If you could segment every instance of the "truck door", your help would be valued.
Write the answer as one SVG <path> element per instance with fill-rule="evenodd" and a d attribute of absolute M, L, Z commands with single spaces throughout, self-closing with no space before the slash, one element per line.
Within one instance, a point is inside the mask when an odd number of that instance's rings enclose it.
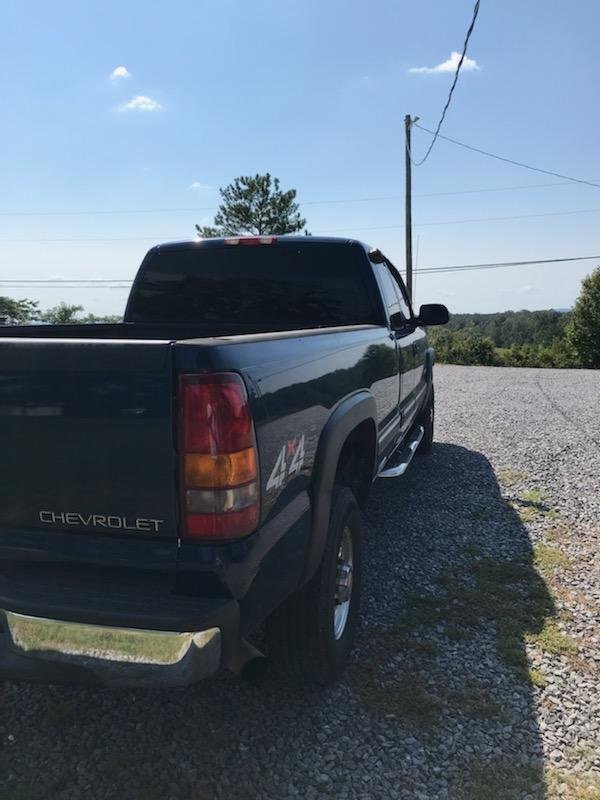
<path fill-rule="evenodd" d="M 414 316 L 407 292 L 401 277 L 392 264 L 388 262 L 389 271 L 400 300 L 401 315 L 395 323 L 394 327 L 401 351 L 406 354 L 404 359 L 408 369 L 400 376 L 405 386 L 401 389 L 402 415 L 402 434 L 406 433 L 414 423 L 416 417 L 421 407 L 427 387 L 427 383 L 425 367 L 426 355 L 426 334 L 424 328 L 415 326 L 414 321 Z"/>
<path fill-rule="evenodd" d="M 377 266 L 383 294 L 387 303 L 391 330 L 396 341 L 399 360 L 399 373 L 400 387 L 399 398 L 400 432 L 403 437 L 413 424 L 420 408 L 426 386 L 424 373 L 425 357 L 425 334 L 423 329 L 414 326 L 413 316 L 404 285 L 398 273 L 391 263 L 386 260 L 383 264 Z"/>

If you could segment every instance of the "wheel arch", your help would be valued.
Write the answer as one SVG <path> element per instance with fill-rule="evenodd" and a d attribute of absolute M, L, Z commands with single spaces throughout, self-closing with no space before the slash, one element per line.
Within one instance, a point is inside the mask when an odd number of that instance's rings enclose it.
<path fill-rule="evenodd" d="M 308 581 L 314 574 L 321 560 L 327 537 L 333 488 L 338 478 L 346 485 L 353 489 L 359 502 L 364 502 L 376 471 L 377 443 L 376 406 L 374 397 L 368 391 L 360 391 L 343 400 L 332 413 L 324 427 L 318 443 L 311 487 L 312 520 L 310 538 L 301 583 Z"/>

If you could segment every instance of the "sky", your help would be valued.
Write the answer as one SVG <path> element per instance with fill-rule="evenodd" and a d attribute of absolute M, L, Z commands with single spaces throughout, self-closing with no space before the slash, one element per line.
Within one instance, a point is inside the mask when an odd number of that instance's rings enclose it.
<path fill-rule="evenodd" d="M 193 238 L 195 223 L 210 224 L 219 201 L 218 189 L 239 175 L 269 172 L 297 193 L 310 232 L 359 238 L 381 249 L 402 270 L 404 266 L 404 114 L 418 115 L 424 126 L 435 128 L 474 7 L 472 0 L 401 1 L 315 0 L 283 4 L 274 0 L 194 0 L 103 2 L 4 0 L 0 36 L 0 281 L 91 278 L 132 279 L 148 247 L 163 241 Z M 465 63 L 442 132 L 468 144 L 559 173 L 600 182 L 600 86 L 597 69 L 597 32 L 600 28 L 600 5 L 593 0 L 567 4 L 562 0 L 483 0 Z M 600 189 L 564 181 L 496 161 L 439 140 L 425 163 L 413 169 L 413 240 L 417 269 L 492 262 L 600 255 Z M 416 303 L 443 301 L 455 313 L 570 307 L 597 260 L 482 271 L 416 275 Z M 63 300 L 98 314 L 122 313 L 128 290 L 103 288 L 34 288 L 0 286 L 0 294 L 37 299 L 43 309 Z M 413 129 L 414 159 L 423 156 L 431 137 Z"/>

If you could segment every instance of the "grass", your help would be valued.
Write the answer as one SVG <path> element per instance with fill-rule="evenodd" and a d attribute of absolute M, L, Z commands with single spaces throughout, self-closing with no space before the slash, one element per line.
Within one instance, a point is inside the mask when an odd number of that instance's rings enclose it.
<path fill-rule="evenodd" d="M 533 489 L 525 491 L 521 494 L 520 499 L 525 502 L 537 505 L 541 504 L 545 496 L 544 492 L 540 490 Z"/>
<path fill-rule="evenodd" d="M 432 686 L 427 683 L 423 674 L 414 669 L 406 669 L 398 674 L 384 675 L 364 664 L 356 664 L 351 673 L 356 693 L 365 709 L 373 716 L 384 718 L 402 718 L 424 727 L 429 727 L 434 724 L 437 714 L 443 710 L 450 710 L 464 714 L 469 717 L 488 718 L 498 716 L 501 712 L 501 706 L 487 691 L 468 680 L 461 689 L 446 690 L 438 685 Z"/>
<path fill-rule="evenodd" d="M 443 701 L 428 690 L 421 676 L 416 672 L 408 670 L 390 679 L 383 679 L 371 668 L 365 664 L 356 664 L 352 671 L 353 682 L 361 703 L 370 714 L 380 717 L 409 717 L 415 722 L 426 724 L 433 722 L 432 716 L 443 708 Z"/>
<path fill-rule="evenodd" d="M 532 633 L 527 635 L 527 640 L 540 646 L 545 652 L 556 655 L 572 654 L 577 652 L 578 648 L 577 643 L 570 637 L 560 631 L 557 626 L 554 620 L 547 620 L 539 633 Z"/>
<path fill-rule="evenodd" d="M 458 791 L 451 796 L 459 797 L 463 800 L 516 800 L 524 795 L 534 792 L 536 787 L 543 788 L 543 777 L 540 770 L 533 767 L 519 767 L 511 762 L 503 761 L 490 763 L 483 761 L 473 760 L 458 780 Z"/>
<path fill-rule="evenodd" d="M 547 618 L 554 614 L 553 600 L 543 579 L 530 561 L 498 561 L 487 557 L 470 561 L 461 575 L 457 569 L 443 572 L 436 581 L 443 590 L 443 595 L 415 596 L 409 599 L 405 613 L 397 626 L 398 631 L 408 633 L 423 626 L 444 625 L 446 635 L 453 641 L 460 641 L 471 637 L 476 629 L 491 632 L 495 637 L 499 658 L 531 682 L 525 645 L 525 636 L 539 637 L 539 643 L 548 645 Z"/>
<path fill-rule="evenodd" d="M 550 654 L 576 654 L 577 643 L 559 630 L 556 623 L 554 602 L 544 580 L 536 569 L 555 569 L 566 565 L 569 561 L 559 549 L 538 544 L 531 559 L 499 560 L 480 556 L 469 560 L 467 564 L 443 571 L 436 580 L 439 589 L 436 593 L 409 596 L 403 615 L 391 630 L 370 632 L 370 639 L 376 651 L 370 666 L 356 665 L 352 672 L 356 694 L 369 713 L 379 716 L 407 717 L 429 725 L 442 709 L 482 717 L 498 716 L 502 711 L 496 700 L 479 687 L 467 683 L 459 691 L 447 689 L 431 681 L 435 665 L 427 662 L 438 653 L 436 646 L 423 639 L 423 628 L 442 628 L 449 641 L 461 642 L 483 632 L 494 636 L 499 659 L 514 671 L 515 676 L 536 687 L 546 686 L 542 671 L 530 668 L 525 643 L 535 644 Z M 398 662 L 389 665 L 389 652 L 403 653 L 418 666 L 396 672 Z M 500 778 L 510 787 L 510 771 Z M 499 791 L 498 798 L 508 796 Z"/>
<path fill-rule="evenodd" d="M 596 772 L 580 773 L 570 773 L 554 768 L 548 768 L 543 774 L 541 769 L 533 767 L 520 767 L 506 760 L 500 760 L 491 763 L 475 760 L 459 778 L 454 796 L 459 797 L 463 800 L 515 800 L 525 795 L 548 798 L 552 800 L 600 800 L 600 774 Z"/>
<path fill-rule="evenodd" d="M 553 768 L 547 770 L 546 777 L 546 783 L 548 791 L 548 797 L 552 799 L 560 797 L 563 800 L 600 800 L 600 773 L 596 772 L 590 772 L 585 774 L 577 773 L 569 773 Z"/>
<path fill-rule="evenodd" d="M 559 568 L 567 568 L 570 564 L 570 560 L 568 556 L 559 549 L 543 543 L 539 543 L 534 546 L 533 551 L 534 562 L 537 568 L 544 572 L 552 572 Z"/>
<path fill-rule="evenodd" d="M 502 469 L 498 471 L 498 479 L 501 484 L 508 487 L 526 480 L 528 476 L 525 472 L 513 469 Z"/>
<path fill-rule="evenodd" d="M 532 668 L 528 670 L 528 681 L 534 686 L 538 688 L 544 688 L 546 685 L 546 680 L 544 675 L 542 671 L 538 669 Z"/>
<path fill-rule="evenodd" d="M 512 507 L 518 514 L 520 518 L 523 523 L 528 524 L 534 521 L 538 514 L 538 509 L 534 506 L 528 506 L 530 505 L 523 506 L 514 504 Z"/>

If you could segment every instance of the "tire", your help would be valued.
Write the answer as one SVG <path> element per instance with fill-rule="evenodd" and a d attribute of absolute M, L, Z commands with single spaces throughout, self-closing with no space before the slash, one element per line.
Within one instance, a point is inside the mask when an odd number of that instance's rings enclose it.
<path fill-rule="evenodd" d="M 424 429 L 424 434 L 417 450 L 418 455 L 423 455 L 430 454 L 432 450 L 434 435 L 435 409 L 435 404 L 434 387 L 432 386 L 429 398 L 424 408 L 420 413 L 418 420 L 418 424 L 422 425 Z"/>
<path fill-rule="evenodd" d="M 348 661 L 352 648 L 359 615 L 361 584 L 361 564 L 362 542 L 360 511 L 351 489 L 335 485 L 333 493 L 327 540 L 321 564 L 312 579 L 287 599 L 268 620 L 266 626 L 268 652 L 278 669 L 301 683 L 326 684 L 334 680 Z M 351 561 L 351 571 L 345 570 L 343 578 L 338 579 L 338 557 L 343 556 L 346 568 Z M 350 592 L 348 601 L 339 602 L 345 595 L 342 583 L 350 583 Z M 351 559 L 346 558 L 351 551 Z"/>

